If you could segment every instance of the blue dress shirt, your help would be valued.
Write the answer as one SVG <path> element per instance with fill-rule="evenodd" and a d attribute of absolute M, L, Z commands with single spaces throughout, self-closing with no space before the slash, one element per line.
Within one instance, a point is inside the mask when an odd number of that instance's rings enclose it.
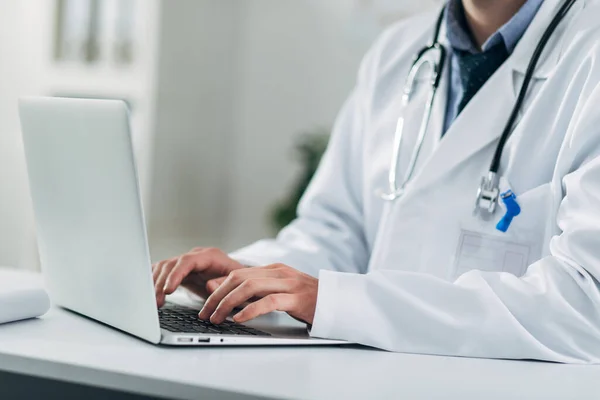
<path fill-rule="evenodd" d="M 462 51 L 474 54 L 481 52 L 473 42 L 465 17 L 462 0 L 449 0 L 446 10 L 445 21 L 447 28 L 447 37 L 450 44 L 450 80 L 448 90 L 448 99 L 444 127 L 444 133 L 446 132 L 458 115 L 458 108 L 464 93 L 460 76 L 460 69 L 457 58 L 452 54 L 456 51 Z M 544 0 L 528 0 L 515 15 L 483 44 L 481 51 L 485 52 L 492 48 L 499 43 L 504 43 L 509 54 L 513 52 L 519 41 L 535 17 Z"/>

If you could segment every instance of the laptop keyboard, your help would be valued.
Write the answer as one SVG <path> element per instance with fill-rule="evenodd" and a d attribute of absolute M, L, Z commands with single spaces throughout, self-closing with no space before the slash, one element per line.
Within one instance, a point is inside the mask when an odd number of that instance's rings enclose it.
<path fill-rule="evenodd" d="M 171 332 L 180 333 L 226 335 L 266 336 L 271 336 L 271 334 L 229 321 L 226 321 L 218 326 L 208 321 L 203 321 L 198 318 L 198 311 L 186 307 L 171 305 L 158 310 L 160 327 Z"/>

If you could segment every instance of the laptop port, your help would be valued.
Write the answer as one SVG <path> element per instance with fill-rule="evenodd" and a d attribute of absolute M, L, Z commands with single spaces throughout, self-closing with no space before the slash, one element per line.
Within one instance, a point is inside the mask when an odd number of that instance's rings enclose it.
<path fill-rule="evenodd" d="M 179 337 L 181 338 L 177 338 L 177 342 L 180 343 L 193 343 L 193 338 L 189 337 Z"/>
<path fill-rule="evenodd" d="M 198 341 L 200 343 L 208 343 L 210 342 L 210 338 L 199 338 Z"/>

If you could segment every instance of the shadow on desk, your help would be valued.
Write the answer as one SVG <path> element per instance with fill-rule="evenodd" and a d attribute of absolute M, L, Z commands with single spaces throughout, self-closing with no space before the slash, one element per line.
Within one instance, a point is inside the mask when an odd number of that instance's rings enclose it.
<path fill-rule="evenodd" d="M 68 400 L 72 399 L 103 400 L 107 399 L 116 400 L 158 400 L 158 398 L 144 396 L 135 394 L 125 393 L 89 386 L 69 383 L 34 377 L 14 374 L 5 372 L 0 372 L 0 385 L 1 391 L 0 396 L 5 399 L 18 400 L 43 399 L 61 399 Z"/>

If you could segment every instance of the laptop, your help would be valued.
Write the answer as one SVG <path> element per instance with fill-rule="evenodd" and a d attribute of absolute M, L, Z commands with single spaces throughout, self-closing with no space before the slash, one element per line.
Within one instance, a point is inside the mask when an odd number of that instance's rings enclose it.
<path fill-rule="evenodd" d="M 345 342 L 310 338 L 305 325 L 279 321 L 285 318 L 265 318 L 243 325 L 235 323 L 230 319 L 220 326 L 199 320 L 197 309 L 171 303 L 158 310 L 155 299 L 147 237 L 129 125 L 128 108 L 123 101 L 32 97 L 20 99 L 19 108 L 26 159 L 37 230 L 42 270 L 51 299 L 57 305 L 155 344 L 179 346 L 276 345 L 337 345 Z"/>

